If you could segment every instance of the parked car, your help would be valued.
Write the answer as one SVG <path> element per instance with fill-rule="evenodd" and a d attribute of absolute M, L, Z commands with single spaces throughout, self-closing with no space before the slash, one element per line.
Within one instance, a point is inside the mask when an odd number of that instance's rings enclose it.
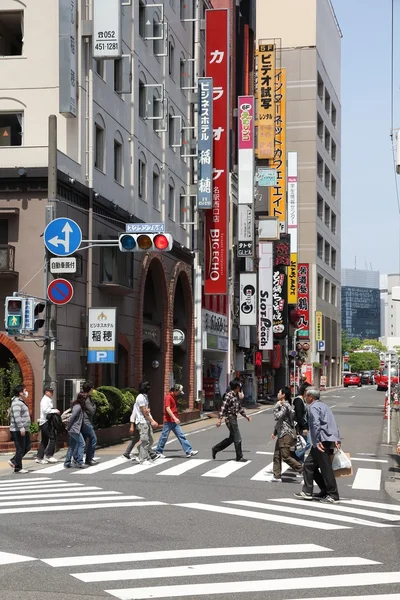
<path fill-rule="evenodd" d="M 344 376 L 344 381 L 343 383 L 344 387 L 355 386 L 361 387 L 362 383 L 361 382 L 361 377 L 359 374 L 353 373 L 349 373 Z"/>
<path fill-rule="evenodd" d="M 361 383 L 364 385 L 372 385 L 372 381 L 371 372 L 369 371 L 365 371 L 361 373 Z"/>
<path fill-rule="evenodd" d="M 378 372 L 380 373 L 375 374 L 375 382 L 377 385 L 377 391 L 386 391 L 388 388 L 388 368 L 385 367 Z M 392 386 L 399 383 L 399 380 L 397 367 L 391 367 L 391 384 Z"/>

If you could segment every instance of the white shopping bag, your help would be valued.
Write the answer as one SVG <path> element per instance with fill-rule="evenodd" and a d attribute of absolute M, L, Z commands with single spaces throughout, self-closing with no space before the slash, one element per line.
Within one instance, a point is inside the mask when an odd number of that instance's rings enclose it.
<path fill-rule="evenodd" d="M 335 471 L 343 469 L 351 469 L 352 467 L 351 461 L 349 456 L 344 453 L 341 449 L 337 449 L 339 450 L 336 450 L 333 458 L 332 465 L 333 470 Z"/>

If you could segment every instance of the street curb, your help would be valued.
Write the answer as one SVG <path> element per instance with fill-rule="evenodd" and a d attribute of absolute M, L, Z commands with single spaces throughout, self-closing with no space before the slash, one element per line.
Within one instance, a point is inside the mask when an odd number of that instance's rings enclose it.
<path fill-rule="evenodd" d="M 384 487 L 387 494 L 397 502 L 400 502 L 400 455 L 396 453 L 397 444 L 400 438 L 400 412 L 391 410 L 392 417 L 391 422 L 391 439 L 393 440 L 392 445 L 392 459 L 390 469 L 388 469 L 394 473 L 386 481 Z"/>

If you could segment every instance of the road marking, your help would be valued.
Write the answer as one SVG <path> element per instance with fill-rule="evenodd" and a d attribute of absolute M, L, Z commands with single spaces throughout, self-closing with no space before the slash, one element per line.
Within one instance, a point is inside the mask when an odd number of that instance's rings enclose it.
<path fill-rule="evenodd" d="M 310 508 L 311 510 L 296 508 L 295 514 L 315 518 L 323 518 L 346 523 L 351 523 L 373 527 L 381 528 L 396 527 L 389 524 L 378 523 L 354 517 L 349 517 L 336 514 L 327 514 L 322 511 L 321 512 L 317 509 Z M 289 506 L 276 506 L 273 504 L 264 503 L 249 501 L 224 501 L 224 503 L 252 508 L 256 508 L 264 510 L 273 510 L 285 513 L 293 514 L 293 509 Z"/>
<path fill-rule="evenodd" d="M 209 575 L 235 573 L 240 571 L 251 572 L 316 568 L 320 568 L 373 565 L 382 563 L 358 557 L 323 557 L 321 558 L 304 558 L 258 561 L 223 562 L 207 564 L 186 565 L 167 567 L 122 570 L 72 574 L 77 579 L 86 583 L 151 579 L 158 578 L 168 578 Z"/>
<path fill-rule="evenodd" d="M 41 481 L 51 482 L 52 480 L 53 479 L 46 477 L 42 477 L 44 478 L 31 478 L 25 479 L 22 481 L 16 481 L 16 479 L 15 478 L 7 480 L 2 480 L 0 486 L 0 487 L 4 487 L 6 485 L 26 485 L 31 482 L 33 483 Z"/>
<path fill-rule="evenodd" d="M 115 501 L 117 497 L 109 494 L 113 494 L 113 492 L 108 492 L 109 495 L 103 496 L 100 499 L 97 494 L 95 497 L 88 497 L 68 498 L 63 497 L 59 498 L 55 498 L 43 500 L 43 499 L 38 500 L 26 501 L 14 501 L 0 502 L 0 508 L 7 506 L 24 506 L 43 505 L 56 503 L 76 503 L 97 502 L 99 499 L 102 502 Z M 131 500 L 137 500 L 141 498 L 137 496 L 127 496 L 123 495 L 122 497 L 118 496 L 118 498 L 124 501 Z"/>
<path fill-rule="evenodd" d="M 121 464 L 126 464 L 127 459 L 121 456 L 106 462 L 92 466 L 87 469 L 78 470 L 73 473 L 73 475 L 83 475 L 81 474 L 91 475 L 117 466 Z"/>
<path fill-rule="evenodd" d="M 398 511 L 400 512 L 400 507 L 399 505 L 383 503 L 373 502 L 360 500 L 356 500 L 350 499 L 352 500 L 341 500 L 341 503 L 343 503 L 362 506 L 376 508 L 380 508 L 385 510 Z"/>
<path fill-rule="evenodd" d="M 400 600 L 400 594 L 383 594 L 381 595 L 361 595 L 353 596 L 355 595 L 349 596 L 338 596 L 334 597 L 330 596 L 328 600 Z M 307 600 L 327 600 L 327 597 L 322 597 L 320 598 L 307 598 Z M 305 600 L 303 599 L 288 599 L 291 600 Z"/>
<path fill-rule="evenodd" d="M 388 463 L 388 461 L 387 460 L 379 459 L 364 458 L 351 456 L 351 461 L 359 461 L 377 463 Z"/>
<path fill-rule="evenodd" d="M 274 452 L 258 451 L 257 450 L 256 454 L 267 455 L 274 455 Z"/>
<path fill-rule="evenodd" d="M 21 555 L 3 552 L 0 552 L 0 565 L 6 565 L 11 564 L 38 560 L 37 558 Z"/>
<path fill-rule="evenodd" d="M 92 509 L 109 508 L 131 507 L 154 506 L 160 506 L 166 503 L 155 501 L 142 501 L 134 502 L 128 501 L 114 502 L 106 505 L 102 503 L 87 505 L 74 505 L 46 506 L 45 508 L 39 507 L 15 508 L 0 509 L 0 514 L 6 514 L 42 512 L 49 512 L 64 511 Z"/>
<path fill-rule="evenodd" d="M 350 399 L 352 399 L 356 397 L 355 395 L 351 396 L 350 395 Z"/>
<path fill-rule="evenodd" d="M 330 588 L 350 587 L 354 588 L 368 586 L 400 583 L 400 572 L 375 572 L 371 573 L 356 573 L 341 575 L 326 575 L 315 577 L 294 577 L 287 579 L 273 579 L 250 581 L 250 580 L 214 583 L 168 586 L 161 586 L 145 588 L 122 589 L 106 590 L 106 592 L 120 600 L 146 600 L 156 598 L 181 598 L 187 596 L 211 596 L 217 594 L 235 594 L 245 592 L 250 593 L 271 591 L 294 590 L 308 590 Z"/>
<path fill-rule="evenodd" d="M 17 492 L 22 495 L 25 495 L 34 492 L 40 492 L 69 490 L 73 489 L 74 490 L 81 489 L 86 486 L 82 485 L 84 484 L 78 485 L 74 484 L 65 484 L 58 484 L 53 486 L 49 486 L 46 488 L 35 488 L 37 487 L 30 488 L 26 488 L 22 490 L 17 488 L 11 488 L 6 492 L 0 492 L 0 497 L 4 497 Z M 94 489 L 100 489 L 99 487 Z"/>
<path fill-rule="evenodd" d="M 352 489 L 371 490 L 380 490 L 381 482 L 382 471 L 379 469 L 374 469 L 358 468 L 357 473 L 352 486 Z"/>
<path fill-rule="evenodd" d="M 279 516 L 275 515 L 262 513 L 223 506 L 217 506 L 198 503 L 187 503 L 175 504 L 175 506 L 219 513 L 226 515 L 234 515 L 266 521 L 291 525 L 296 525 L 309 528 L 328 530 L 345 529 L 349 529 L 349 527 L 342 525 L 336 525 L 329 523 L 320 523 L 304 519 L 298 519 L 294 517 Z"/>
<path fill-rule="evenodd" d="M 46 474 L 50 474 L 65 470 L 64 463 L 61 461 L 60 463 L 53 465 L 49 467 L 40 468 L 35 471 L 35 473 L 41 474 L 46 473 Z"/>
<path fill-rule="evenodd" d="M 88 489 L 93 489 L 93 488 L 89 486 L 83 490 L 81 489 L 74 491 L 68 491 L 63 493 L 59 492 L 55 492 L 42 494 L 32 494 L 26 495 L 22 498 L 25 500 L 44 498 L 57 498 L 84 497 L 95 496 L 97 497 L 105 495 L 114 494 L 119 496 L 122 495 L 122 492 L 115 492 L 99 491 L 95 492 L 85 491 Z M 0 498 L 0 503 L 4 500 L 21 499 L 21 495 L 20 494 L 16 495 L 12 495 L 5 498 Z M 94 489 L 101 490 L 101 488 L 94 488 Z M 141 499 L 141 497 L 137 497 Z"/>
<path fill-rule="evenodd" d="M 160 459 L 156 462 L 151 463 L 147 465 L 142 465 L 137 463 L 133 466 L 123 470 L 113 473 L 113 475 L 134 475 L 140 473 L 156 466 L 159 466 L 174 459 L 170 458 L 167 458 L 165 459 Z"/>
<path fill-rule="evenodd" d="M 210 461 L 210 459 L 195 459 L 191 458 L 193 459 L 188 460 L 157 474 L 158 475 L 178 476 L 186 472 Z"/>
<path fill-rule="evenodd" d="M 400 520 L 400 516 L 394 515 L 388 515 L 384 513 L 376 511 L 367 510 L 359 508 L 354 508 L 342 506 L 337 504 L 331 505 L 324 504 L 319 502 L 316 506 L 318 506 L 318 509 L 327 510 L 334 510 L 338 512 L 343 512 L 351 514 L 358 514 L 390 521 L 396 521 Z M 268 501 L 275 502 L 283 502 L 287 504 L 296 505 L 304 505 L 306 503 L 302 500 L 292 499 L 271 499 Z"/>
<path fill-rule="evenodd" d="M 336 407 L 338 405 L 331 405 L 329 406 L 331 409 Z"/>
<path fill-rule="evenodd" d="M 228 476 L 243 467 L 251 463 L 251 461 L 243 462 L 229 461 L 222 464 L 207 472 L 202 475 L 203 476 L 209 477 L 224 478 Z"/>
<path fill-rule="evenodd" d="M 251 480 L 258 481 L 262 481 L 266 482 L 270 481 L 271 477 L 273 473 L 273 462 L 269 464 L 251 478 Z M 285 473 L 290 467 L 286 463 L 282 463 L 281 474 Z"/>
<path fill-rule="evenodd" d="M 41 561 L 55 568 L 62 567 L 89 566 L 93 565 L 121 563 L 128 562 L 141 562 L 178 559 L 207 558 L 217 556 L 239 556 L 287 554 L 305 554 L 315 552 L 332 552 L 332 549 L 313 544 L 286 544 L 281 545 L 252 546 L 236 547 L 228 547 L 185 549 L 127 553 L 102 555 L 75 556 L 57 558 L 43 559 Z"/>

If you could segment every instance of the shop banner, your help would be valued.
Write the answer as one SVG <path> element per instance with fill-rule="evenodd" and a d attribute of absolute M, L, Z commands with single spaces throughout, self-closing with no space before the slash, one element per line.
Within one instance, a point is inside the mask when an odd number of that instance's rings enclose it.
<path fill-rule="evenodd" d="M 309 263 L 299 263 L 298 268 L 298 304 L 297 306 L 300 317 L 297 324 L 298 332 L 298 337 L 309 339 L 309 296 L 310 274 Z"/>
<path fill-rule="evenodd" d="M 297 272 L 298 268 L 297 263 L 297 253 L 291 253 L 290 258 L 290 264 L 288 270 L 288 303 L 293 305 L 297 304 L 297 292 L 298 288 L 297 277 Z"/>
<path fill-rule="evenodd" d="M 239 298 L 240 302 L 240 325 L 257 325 L 257 273 L 240 273 L 240 294 Z"/>
<path fill-rule="evenodd" d="M 286 103 L 286 69 L 279 69 L 275 75 L 275 125 L 274 156 L 271 165 L 277 172 L 277 184 L 270 189 L 270 196 L 269 215 L 279 218 L 280 232 L 285 232 L 287 227 L 286 220 L 287 213 L 286 206 Z"/>
<path fill-rule="evenodd" d="M 280 266 L 275 266 L 273 272 L 273 333 L 275 339 L 282 339 L 286 337 L 288 328 L 288 318 L 287 295 L 287 285 L 285 268 Z"/>
<path fill-rule="evenodd" d="M 254 100 L 253 96 L 239 96 L 238 101 L 238 204 L 253 205 L 254 201 Z"/>
<path fill-rule="evenodd" d="M 290 240 L 288 234 L 282 234 L 279 240 L 274 241 L 274 266 L 290 266 Z"/>
<path fill-rule="evenodd" d="M 257 103 L 258 121 L 257 149 L 258 159 L 274 159 L 275 99 L 274 91 L 275 69 L 275 46 L 271 44 L 264 45 L 260 44 L 258 48 L 257 75 L 258 101 Z"/>
<path fill-rule="evenodd" d="M 87 363 L 102 363 L 117 364 L 117 329 L 116 322 L 117 308 L 90 308 L 88 311 L 88 352 Z"/>
<path fill-rule="evenodd" d="M 297 264 L 298 242 L 298 157 L 297 152 L 288 152 L 288 231 L 290 235 L 290 249 L 291 255 L 290 266 L 288 272 L 288 304 L 297 304 Z"/>
<path fill-rule="evenodd" d="M 272 329 L 273 317 L 272 278 L 273 280 L 273 243 L 260 241 L 259 246 L 259 292 L 258 296 L 259 328 L 259 350 L 273 350 L 273 333 Z"/>
<path fill-rule="evenodd" d="M 316 311 L 315 315 L 316 331 L 316 341 L 323 341 L 323 313 L 320 311 Z"/>
<path fill-rule="evenodd" d="M 229 207 L 228 203 L 229 159 L 229 22 L 229 14 L 227 9 L 208 9 L 206 13 L 206 76 L 212 78 L 213 84 L 213 208 L 206 212 L 205 235 L 205 271 L 204 294 L 227 294 L 228 278 L 228 235 Z"/>
<path fill-rule="evenodd" d="M 200 209 L 212 209 L 212 191 L 213 169 L 213 83 L 212 78 L 199 78 L 198 83 L 198 104 L 199 108 L 198 127 L 198 174 L 197 207 Z"/>
<path fill-rule="evenodd" d="M 258 167 L 256 170 L 256 180 L 257 186 L 262 187 L 269 187 L 276 186 L 277 182 L 277 173 L 276 169 L 269 168 L 263 167 Z"/>

